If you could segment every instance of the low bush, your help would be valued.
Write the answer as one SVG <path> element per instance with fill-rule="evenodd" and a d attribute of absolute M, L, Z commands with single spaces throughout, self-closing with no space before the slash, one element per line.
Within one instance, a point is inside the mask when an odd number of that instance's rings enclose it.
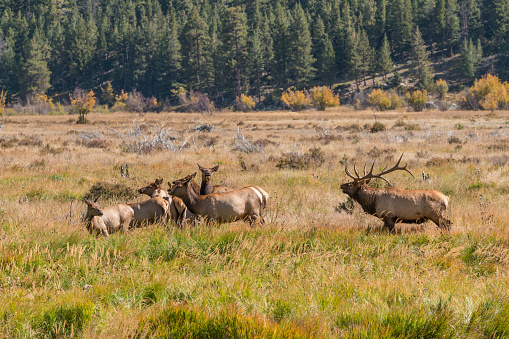
<path fill-rule="evenodd" d="M 103 200 L 123 200 L 125 201 L 134 199 L 137 195 L 136 193 L 136 189 L 123 184 L 115 184 L 101 181 L 93 185 L 87 193 L 83 197 L 90 200 L 100 197 Z"/>
<path fill-rule="evenodd" d="M 280 169 L 306 169 L 312 167 L 318 167 L 324 163 L 325 159 L 324 153 L 320 147 L 309 148 L 309 151 L 303 154 L 297 151 L 291 151 L 283 154 L 277 163 L 276 167 Z"/>
<path fill-rule="evenodd" d="M 290 89 L 283 93 L 281 100 L 285 105 L 295 111 L 299 111 L 309 106 L 311 102 L 309 95 L 307 91 L 294 91 Z"/>
<path fill-rule="evenodd" d="M 426 90 L 420 91 L 422 90 L 417 90 L 411 93 L 407 93 L 406 97 L 409 105 L 410 106 L 416 111 L 422 111 L 424 108 L 424 104 L 426 103 L 428 96 L 428 94 Z"/>
<path fill-rule="evenodd" d="M 339 95 L 333 93 L 331 89 L 325 86 L 320 87 L 313 87 L 310 92 L 311 92 L 311 97 L 313 105 L 319 110 L 322 111 L 329 107 L 336 107 L 340 105 Z"/>
<path fill-rule="evenodd" d="M 255 103 L 251 96 L 245 95 L 246 94 L 241 94 L 241 96 L 236 98 L 235 107 L 235 109 L 240 111 L 247 112 L 253 110 L 256 104 Z"/>

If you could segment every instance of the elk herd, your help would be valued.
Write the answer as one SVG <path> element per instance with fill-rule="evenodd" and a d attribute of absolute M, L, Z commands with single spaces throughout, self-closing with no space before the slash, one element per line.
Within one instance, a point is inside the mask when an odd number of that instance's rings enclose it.
<path fill-rule="evenodd" d="M 181 226 L 203 220 L 219 222 L 230 222 L 240 220 L 248 221 L 252 225 L 264 225 L 263 215 L 269 196 L 263 189 L 257 186 L 234 188 L 212 184 L 212 173 L 217 171 L 219 167 L 206 168 L 198 165 L 202 175 L 201 186 L 195 182 L 196 173 L 168 183 L 168 190 L 163 189 L 163 179 L 158 179 L 146 186 L 138 189 L 138 193 L 151 197 L 141 203 L 119 204 L 101 209 L 97 203 L 98 199 L 91 201 L 83 199 L 87 206 L 87 211 L 84 219 L 89 232 L 106 236 L 116 231 L 126 231 L 130 228 L 156 222 L 166 223 L 171 220 Z M 440 192 L 433 190 L 406 190 L 395 187 L 383 176 L 395 171 L 404 171 L 414 176 L 406 166 L 400 166 L 403 153 L 395 165 L 391 169 L 384 168 L 379 174 L 373 174 L 374 161 L 368 173 L 364 165 L 363 176 L 359 175 L 355 163 L 353 176 L 345 164 L 345 172 L 353 181 L 341 185 L 341 190 L 360 205 L 365 212 L 381 219 L 389 232 L 394 232 L 396 223 L 422 223 L 430 219 L 442 230 L 449 230 L 451 223 L 445 216 L 449 198 Z M 384 189 L 367 186 L 372 179 L 382 179 L 391 186 Z"/>

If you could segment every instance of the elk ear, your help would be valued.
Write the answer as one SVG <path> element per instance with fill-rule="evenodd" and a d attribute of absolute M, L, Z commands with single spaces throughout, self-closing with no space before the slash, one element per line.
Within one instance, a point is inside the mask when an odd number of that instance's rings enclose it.
<path fill-rule="evenodd" d="M 100 196 L 98 196 L 94 201 L 96 204 L 98 200 L 99 200 Z"/>
<path fill-rule="evenodd" d="M 204 169 L 201 165 L 197 163 L 198 166 L 200 170 L 201 171 L 205 170 Z"/>
<path fill-rule="evenodd" d="M 366 178 L 363 182 L 363 183 L 368 184 L 371 180 L 371 178 L 367 179 Z"/>
<path fill-rule="evenodd" d="M 193 173 L 195 174 L 190 175 L 190 179 L 192 179 L 196 176 L 197 172 Z"/>
<path fill-rule="evenodd" d="M 155 184 L 156 186 L 160 186 L 163 182 L 163 178 L 159 179 L 157 179 L 155 180 Z"/>
<path fill-rule="evenodd" d="M 219 169 L 219 165 L 217 165 L 212 168 L 211 169 L 212 172 L 214 172 L 218 170 Z"/>
<path fill-rule="evenodd" d="M 87 200 L 87 199 L 83 197 L 83 201 L 88 205 L 92 204 L 91 203 L 91 202 Z"/>

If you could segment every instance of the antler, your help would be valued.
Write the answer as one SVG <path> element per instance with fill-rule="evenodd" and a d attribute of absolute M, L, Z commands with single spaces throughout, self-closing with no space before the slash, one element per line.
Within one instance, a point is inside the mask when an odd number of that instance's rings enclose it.
<path fill-rule="evenodd" d="M 373 172 L 375 161 L 373 161 L 370 171 L 366 175 L 366 164 L 364 167 L 364 176 L 361 177 L 358 172 L 354 163 L 354 171 L 357 177 L 354 177 L 349 171 L 345 164 L 345 170 L 346 174 L 350 177 L 356 182 L 363 180 L 370 179 L 378 178 L 383 180 L 387 182 L 390 186 L 394 186 L 388 180 L 382 177 L 384 175 L 397 170 L 403 170 L 409 173 L 412 177 L 416 178 L 407 168 L 407 164 L 400 167 L 399 165 L 404 154 L 403 152 L 396 165 L 391 168 L 387 170 L 387 165 L 381 172 L 377 174 L 373 174 Z"/>

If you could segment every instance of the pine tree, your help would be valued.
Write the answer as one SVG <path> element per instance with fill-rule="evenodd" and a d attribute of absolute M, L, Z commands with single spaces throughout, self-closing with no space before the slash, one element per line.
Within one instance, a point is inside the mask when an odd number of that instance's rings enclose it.
<path fill-rule="evenodd" d="M 445 38 L 445 43 L 446 47 L 450 50 L 450 55 L 453 56 L 453 50 L 458 40 L 458 36 L 460 29 L 459 25 L 458 8 L 457 0 L 446 0 L 446 15 Z"/>
<path fill-rule="evenodd" d="M 305 13 L 299 3 L 294 8 L 292 17 L 293 15 L 290 31 L 291 36 L 290 40 L 291 50 L 291 61 L 289 69 L 289 76 L 295 85 L 296 86 L 301 88 L 307 85 L 314 75 L 315 71 L 313 64 L 315 60 L 312 55 L 312 42 L 307 19 Z"/>
<path fill-rule="evenodd" d="M 359 37 L 359 42 L 358 49 L 360 56 L 361 62 L 359 71 L 361 72 L 365 87 L 366 85 L 366 78 L 370 73 L 373 63 L 373 51 L 371 47 L 370 48 L 370 43 L 367 34 L 365 30 L 361 30 Z"/>
<path fill-rule="evenodd" d="M 388 17 L 388 24 L 390 35 L 390 39 L 394 46 L 396 53 L 403 54 L 409 51 L 412 45 L 412 36 L 414 35 L 415 27 L 413 20 L 412 5 L 410 0 L 395 0 L 390 3 Z"/>
<path fill-rule="evenodd" d="M 210 37 L 208 33 L 208 27 L 204 20 L 201 18 L 197 7 L 193 7 L 189 15 L 187 23 L 183 29 L 181 42 L 182 48 L 182 68 L 184 69 L 187 83 L 191 89 L 203 89 L 207 83 L 210 76 L 210 56 L 209 52 L 210 42 Z"/>
<path fill-rule="evenodd" d="M 356 31 L 352 31 L 351 35 L 349 36 L 347 41 L 348 57 L 348 75 L 354 77 L 357 89 L 360 90 L 360 80 L 362 76 L 362 58 L 361 54 L 359 50 L 359 46 L 360 40 L 359 35 Z"/>
<path fill-rule="evenodd" d="M 383 42 L 378 54 L 378 69 L 385 79 L 387 78 L 387 74 L 393 71 L 394 67 L 394 65 L 391 56 L 391 51 L 389 43 L 386 35 L 385 34 Z"/>
<path fill-rule="evenodd" d="M 47 65 L 48 49 L 45 43 L 39 34 L 35 34 L 27 47 L 27 58 L 22 66 L 20 78 L 20 87 L 22 90 L 20 94 L 22 98 L 29 98 L 36 94 L 45 94 L 50 86 L 50 72 Z"/>
<path fill-rule="evenodd" d="M 431 85 L 434 74 L 433 73 L 433 69 L 430 63 L 429 59 L 429 55 L 427 51 L 419 29 L 417 27 L 413 36 L 413 42 L 412 49 L 410 57 L 411 59 L 411 69 L 419 85 L 424 88 L 427 88 Z"/>
<path fill-rule="evenodd" d="M 290 26 L 288 15 L 279 2 L 277 2 L 274 11 L 272 19 L 271 17 L 274 58 L 272 74 L 274 78 L 274 84 L 276 88 L 285 90 L 289 87 L 288 80 L 289 82 L 288 72 L 290 64 L 291 51 L 290 47 L 291 41 L 289 28 Z"/>
<path fill-rule="evenodd" d="M 462 65 L 463 75 L 469 80 L 475 79 L 478 67 L 482 58 L 482 49 L 480 44 L 480 40 L 478 40 L 477 48 L 475 47 L 471 38 L 468 43 L 465 39 L 463 43 L 462 54 Z"/>
<path fill-rule="evenodd" d="M 242 90 L 243 79 L 245 76 L 245 70 L 247 58 L 247 20 L 244 12 L 241 7 L 231 7 L 226 9 L 222 15 L 222 33 L 221 31 L 223 65 L 227 75 L 227 82 L 235 85 L 235 97 L 240 97 Z"/>

